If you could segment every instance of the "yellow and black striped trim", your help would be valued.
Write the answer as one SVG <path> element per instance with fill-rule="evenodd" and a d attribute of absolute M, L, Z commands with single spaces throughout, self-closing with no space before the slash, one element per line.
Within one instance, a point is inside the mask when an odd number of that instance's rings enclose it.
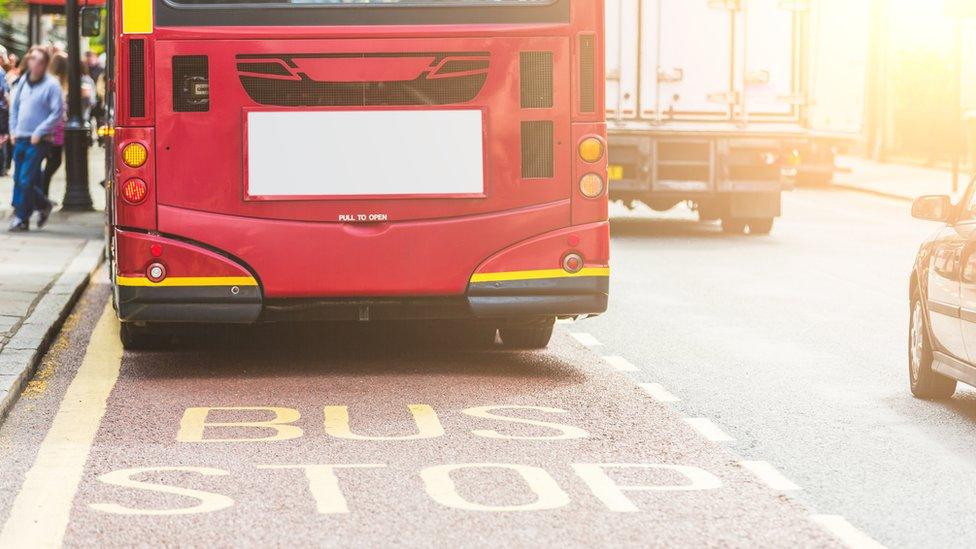
<path fill-rule="evenodd" d="M 193 287 L 216 286 L 257 286 L 258 284 L 255 278 L 249 277 L 168 277 L 159 282 L 154 282 L 145 277 L 132 277 L 116 276 L 116 282 L 119 286 L 138 287 Z"/>
<path fill-rule="evenodd" d="M 609 277 L 609 267 L 589 267 L 583 269 L 576 273 L 570 273 L 562 269 L 549 269 L 516 271 L 485 273 L 477 273 L 472 275 L 470 283 L 501 282 L 527 280 L 535 280 L 561 278 L 596 277 Z"/>

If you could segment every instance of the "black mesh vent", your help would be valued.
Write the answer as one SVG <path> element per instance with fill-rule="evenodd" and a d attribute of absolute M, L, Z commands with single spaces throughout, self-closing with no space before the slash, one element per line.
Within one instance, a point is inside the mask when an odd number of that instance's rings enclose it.
<path fill-rule="evenodd" d="M 474 99 L 485 83 L 487 73 L 473 75 L 432 79 L 421 78 L 411 81 L 387 82 L 316 82 L 305 77 L 300 80 L 287 80 L 241 75 L 240 80 L 246 92 L 255 102 L 266 105 L 287 106 L 374 106 L 397 105 L 439 105 L 468 102 Z"/>
<path fill-rule="evenodd" d="M 554 163 L 553 158 L 553 121 L 522 121 L 521 126 L 521 174 L 523 178 L 553 178 Z"/>
<path fill-rule="evenodd" d="M 133 39 L 129 41 L 129 49 L 128 53 L 129 59 L 129 113 L 130 117 L 141 118 L 146 116 L 145 107 L 145 43 L 143 39 Z"/>
<path fill-rule="evenodd" d="M 488 60 L 453 60 L 443 64 L 437 72 L 438 75 L 463 72 L 480 71 L 488 69 Z"/>
<path fill-rule="evenodd" d="M 551 108 L 553 104 L 553 59 L 552 52 L 520 52 L 520 84 L 521 108 Z"/>
<path fill-rule="evenodd" d="M 595 112 L 595 92 L 594 69 L 595 60 L 594 49 L 594 36 L 590 35 L 585 35 L 580 37 L 580 65 L 579 69 L 580 93 L 580 112 L 589 113 Z"/>
<path fill-rule="evenodd" d="M 252 56 L 238 55 L 238 67 L 240 81 L 249 97 L 259 104 L 281 106 L 372 106 L 439 105 L 465 103 L 474 100 L 487 80 L 489 63 L 487 53 L 481 52 L 455 54 L 434 53 L 372 54 L 314 54 L 262 56 L 262 60 L 250 60 Z M 434 57 L 432 64 L 411 80 L 391 81 L 324 81 L 314 80 L 302 71 L 292 57 L 362 58 L 383 57 L 396 64 L 399 57 L 416 57 L 421 55 Z M 465 59 L 450 59 L 454 54 Z M 470 59 L 479 56 L 483 59 Z"/>
<path fill-rule="evenodd" d="M 252 62 L 248 63 L 238 63 L 237 67 L 240 72 L 285 76 L 291 76 L 290 70 L 285 66 L 280 63 L 264 62 Z"/>
<path fill-rule="evenodd" d="M 207 56 L 174 56 L 172 60 L 173 76 L 173 112 L 205 112 L 209 110 L 209 72 Z"/>

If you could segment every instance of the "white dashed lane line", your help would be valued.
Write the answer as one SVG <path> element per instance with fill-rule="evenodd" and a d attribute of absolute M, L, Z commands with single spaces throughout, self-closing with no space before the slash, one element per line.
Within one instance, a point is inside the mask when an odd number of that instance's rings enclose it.
<path fill-rule="evenodd" d="M 639 368 L 621 356 L 602 356 L 601 358 L 612 367 L 619 371 L 639 371 Z"/>
<path fill-rule="evenodd" d="M 659 402 L 665 403 L 681 401 L 680 399 L 665 389 L 661 384 L 653 383 L 641 383 L 640 385 L 644 391 L 648 393 L 653 398 Z"/>
<path fill-rule="evenodd" d="M 877 542 L 854 526 L 843 517 L 839 515 L 812 515 L 811 519 L 837 538 L 848 547 L 852 549 L 885 549 L 885 546 Z"/>
<path fill-rule="evenodd" d="M 580 332 L 571 332 L 572 337 L 573 337 L 580 343 L 584 345 L 589 347 L 602 345 L 594 336 L 588 333 Z"/>
<path fill-rule="evenodd" d="M 747 460 L 739 463 L 770 488 L 777 491 L 789 491 L 800 490 L 801 488 L 782 474 L 767 461 L 759 461 Z"/>
<path fill-rule="evenodd" d="M 885 549 L 887 548 L 856 528 L 841 515 L 811 515 L 811 520 L 819 525 L 845 545 L 853 549 Z M 803 489 L 781 473 L 770 462 L 759 460 L 742 460 L 739 464 L 749 471 L 770 489 L 783 492 L 801 490 Z M 709 418 L 683 418 L 684 421 L 706 439 L 712 442 L 731 442 L 736 440 L 726 433 Z M 639 383 L 640 387 L 650 396 L 658 402 L 667 403 L 678 402 L 682 400 L 657 383 Z M 604 362 L 619 371 L 635 372 L 641 369 L 622 356 L 600 356 Z M 603 345 L 593 335 L 583 332 L 570 332 L 570 335 L 583 345 L 593 347 Z"/>
<path fill-rule="evenodd" d="M 683 418 L 686 423 L 696 430 L 700 434 L 708 440 L 714 442 L 729 442 L 735 440 L 723 431 L 708 418 Z"/>

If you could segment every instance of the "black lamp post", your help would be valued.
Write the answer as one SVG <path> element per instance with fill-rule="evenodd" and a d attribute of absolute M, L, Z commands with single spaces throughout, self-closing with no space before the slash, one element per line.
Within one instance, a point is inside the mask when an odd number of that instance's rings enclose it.
<path fill-rule="evenodd" d="M 81 99 L 80 40 L 79 9 L 78 0 L 66 0 L 65 7 L 67 33 L 68 79 L 67 118 L 65 126 L 65 165 L 67 182 L 63 204 L 63 209 L 77 211 L 93 210 L 93 205 L 89 190 L 87 151 L 87 140 L 89 133 L 89 127 L 82 115 Z"/>

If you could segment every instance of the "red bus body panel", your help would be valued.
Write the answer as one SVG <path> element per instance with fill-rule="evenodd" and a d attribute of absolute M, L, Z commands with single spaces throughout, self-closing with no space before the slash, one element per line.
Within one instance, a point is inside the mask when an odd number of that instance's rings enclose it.
<path fill-rule="evenodd" d="M 601 0 L 572 0 L 568 23 L 445 24 L 310 26 L 157 26 L 148 34 L 117 34 L 115 189 L 129 177 L 139 176 L 149 184 L 149 200 L 129 206 L 115 193 L 116 275 L 130 283 L 148 267 L 147 246 L 161 245 L 175 254 L 160 260 L 176 262 L 180 277 L 206 277 L 223 268 L 254 279 L 260 300 L 355 298 L 461 297 L 471 295 L 477 276 L 508 271 L 558 271 L 567 252 L 580 253 L 590 274 L 601 279 L 584 292 L 599 294 L 605 308 L 609 245 L 606 192 L 594 199 L 581 196 L 578 179 L 589 172 L 606 177 L 606 154 L 596 163 L 584 163 L 576 153 L 580 142 L 590 136 L 605 141 L 602 44 L 603 8 Z M 248 193 L 247 113 L 257 111 L 290 112 L 321 111 L 443 110 L 477 109 L 483 113 L 484 192 L 470 195 L 252 196 Z M 449 81 L 481 76 L 484 82 L 464 100 L 387 105 L 348 105 L 280 104 L 265 99 L 262 86 L 286 86 L 302 82 L 383 85 L 427 79 L 451 90 Z M 180 82 L 174 82 L 174 56 L 206 57 L 210 101 L 207 110 L 188 112 L 176 104 Z M 551 106 L 525 106 L 520 73 L 522 52 L 551 52 Z M 552 174 L 523 177 L 523 123 L 543 121 L 552 123 Z M 129 44 L 135 39 L 144 41 L 145 114 L 136 118 L 130 113 Z M 133 140 L 148 146 L 150 161 L 136 170 L 118 162 L 120 149 Z M 591 72 L 595 82 L 581 82 L 580 37 L 595 40 Z M 553 315 L 601 313 L 599 298 L 583 310 L 553 309 Z M 346 222 L 350 214 L 383 213 L 383 222 Z M 480 287 L 479 295 L 492 301 L 507 283 Z M 592 108 L 581 109 L 582 85 L 592 90 Z M 128 319 L 153 320 L 147 308 Z M 129 294 L 166 300 L 157 295 L 128 289 Z M 195 298 L 216 299 L 217 293 L 197 293 Z M 524 310 L 545 313 L 543 303 Z M 116 12 L 115 29 L 122 29 L 122 15 Z M 433 150 L 426 162 L 443 161 Z M 383 150 L 377 150 L 374 162 L 384 162 Z M 451 63 L 470 68 L 447 70 Z M 552 292 L 553 283 L 539 291 Z"/>

